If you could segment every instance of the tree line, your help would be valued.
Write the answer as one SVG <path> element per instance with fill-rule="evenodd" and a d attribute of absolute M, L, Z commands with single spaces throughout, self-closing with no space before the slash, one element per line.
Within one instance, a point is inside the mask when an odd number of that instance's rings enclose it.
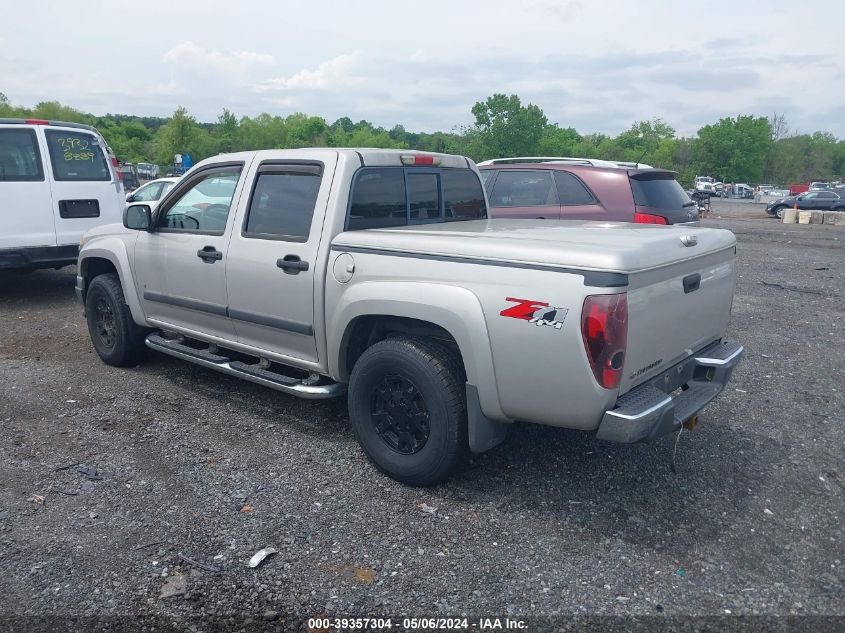
<path fill-rule="evenodd" d="M 178 107 L 169 118 L 109 114 L 97 117 L 55 101 L 40 102 L 34 108 L 16 107 L 0 92 L 0 117 L 35 118 L 84 123 L 97 127 L 120 159 L 130 162 L 156 162 L 167 172 L 175 154 L 190 153 L 195 161 L 220 153 L 256 149 L 311 147 L 373 147 L 407 149 L 463 154 L 479 161 L 493 158 L 519 156 L 576 156 L 637 162 L 676 171 L 682 184 L 690 187 L 695 175 L 708 175 L 725 182 L 786 184 L 811 180 L 830 180 L 845 175 L 845 142 L 826 131 L 804 134 L 791 132 L 784 115 L 727 117 L 699 129 L 695 137 L 679 137 L 672 125 L 660 119 L 636 122 L 615 137 L 600 133 L 582 134 L 575 129 L 550 122 L 540 107 L 522 103 L 517 95 L 495 94 L 473 105 L 474 124 L 448 132 L 415 133 L 398 124 L 388 130 L 364 120 L 356 122 L 345 116 L 330 124 L 322 117 L 296 113 L 283 116 L 264 113 L 254 117 L 239 116 L 225 108 L 214 122 L 199 122 L 183 107 Z"/>

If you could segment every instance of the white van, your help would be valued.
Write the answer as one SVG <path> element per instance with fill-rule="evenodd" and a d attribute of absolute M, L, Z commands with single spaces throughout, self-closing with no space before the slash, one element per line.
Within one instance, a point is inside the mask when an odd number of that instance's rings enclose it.
<path fill-rule="evenodd" d="M 112 152 L 96 129 L 88 125 L 31 119 L 0 119 L 0 269 L 30 270 L 37 268 L 61 267 L 76 262 L 80 239 L 83 233 L 95 226 L 121 221 L 122 211 L 125 205 L 122 183 L 118 177 Z"/>

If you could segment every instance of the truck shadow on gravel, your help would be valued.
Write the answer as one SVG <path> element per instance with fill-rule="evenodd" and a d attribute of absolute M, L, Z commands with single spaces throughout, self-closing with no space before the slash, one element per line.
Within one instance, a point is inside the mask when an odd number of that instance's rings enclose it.
<path fill-rule="evenodd" d="M 720 415 L 713 413 L 703 418 L 698 430 L 682 433 L 676 455 L 676 473 L 670 469 L 676 433 L 649 444 L 621 445 L 600 441 L 590 434 L 529 424 L 517 425 L 503 444 L 487 454 L 475 457 L 470 466 L 442 490 L 443 497 L 485 501 L 517 513 L 525 512 L 544 520 L 558 520 L 568 529 L 587 530 L 602 538 L 613 538 L 655 549 L 684 552 L 705 541 L 714 541 L 731 529 L 736 515 L 744 514 L 754 491 L 761 489 L 767 465 L 777 460 L 779 447 L 776 442 L 744 437 L 739 431 L 719 423 Z"/>
<path fill-rule="evenodd" d="M 471 456 L 467 466 L 442 485 L 422 491 L 395 483 L 397 493 L 415 500 L 422 494 L 442 503 L 493 508 L 512 514 L 529 514 L 539 521 L 562 522 L 564 529 L 591 532 L 597 540 L 618 539 L 661 551 L 685 552 L 703 542 L 716 540 L 732 528 L 735 515 L 744 514 L 754 491 L 762 488 L 767 464 L 777 461 L 778 443 L 744 436 L 739 431 L 719 422 L 727 413 L 714 410 L 703 418 L 698 431 L 682 433 L 676 455 L 676 473 L 670 467 L 675 438 L 674 433 L 653 443 L 624 446 L 600 441 L 590 434 L 530 424 L 516 424 L 503 444 L 484 455 Z M 223 409 L 237 410 L 242 418 L 262 419 L 320 442 L 343 445 L 339 450 L 360 452 L 348 419 L 345 398 L 323 401 L 301 400 L 169 358 L 152 355 L 144 370 L 166 376 L 179 389 L 189 390 Z M 362 459 L 359 467 L 371 469 L 371 478 L 384 477 Z"/>

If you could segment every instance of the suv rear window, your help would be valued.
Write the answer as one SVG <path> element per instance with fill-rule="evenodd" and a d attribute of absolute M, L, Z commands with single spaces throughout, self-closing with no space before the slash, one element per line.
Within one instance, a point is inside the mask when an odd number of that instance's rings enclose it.
<path fill-rule="evenodd" d="M 383 167 L 379 168 L 363 168 L 358 172 L 354 181 L 346 229 L 353 230 L 399 226 L 410 224 L 484 219 L 488 216 L 481 182 L 473 171 L 466 169 L 427 169 Z"/>
<path fill-rule="evenodd" d="M 630 178 L 635 205 L 667 210 L 679 210 L 692 201 L 690 197 L 672 175 L 663 175 L 639 174 Z"/>
<path fill-rule="evenodd" d="M 44 181 L 44 175 L 35 132 L 30 129 L 2 129 L 0 133 L 0 181 Z"/>
<path fill-rule="evenodd" d="M 105 155 L 97 138 L 90 133 L 52 130 L 45 130 L 54 176 L 57 181 L 110 181 L 112 177 L 107 164 Z"/>

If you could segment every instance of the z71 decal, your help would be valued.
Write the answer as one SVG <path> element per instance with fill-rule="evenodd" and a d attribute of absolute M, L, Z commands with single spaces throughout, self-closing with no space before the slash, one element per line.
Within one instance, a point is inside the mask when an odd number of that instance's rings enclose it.
<path fill-rule="evenodd" d="M 538 326 L 550 326 L 558 330 L 562 328 L 568 309 L 550 306 L 548 303 L 538 301 L 513 298 L 508 297 L 506 301 L 518 304 L 504 310 L 500 314 L 501 316 L 524 320 L 529 322 Z"/>

